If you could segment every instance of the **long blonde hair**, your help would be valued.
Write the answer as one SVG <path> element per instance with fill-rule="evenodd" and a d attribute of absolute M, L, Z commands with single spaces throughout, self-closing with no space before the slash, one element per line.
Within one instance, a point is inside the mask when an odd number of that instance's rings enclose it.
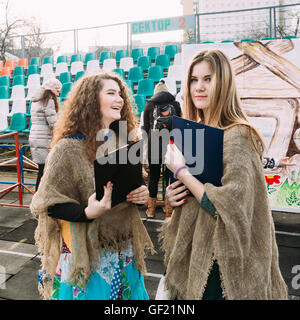
<path fill-rule="evenodd" d="M 87 155 L 91 163 L 95 159 L 97 147 L 102 143 L 96 142 L 96 136 L 99 130 L 102 129 L 101 121 L 102 117 L 100 109 L 99 93 L 102 89 L 105 80 L 113 80 L 117 82 L 120 88 L 121 96 L 124 101 L 124 105 L 121 111 L 121 117 L 120 121 L 127 121 L 127 138 L 129 133 L 136 129 L 136 121 L 134 117 L 133 110 L 128 93 L 128 88 L 127 86 L 118 75 L 106 72 L 83 76 L 83 77 L 78 80 L 70 92 L 62 107 L 62 112 L 54 128 L 53 139 L 51 145 L 52 148 L 61 139 L 74 136 L 79 133 L 85 135 L 85 145 Z M 117 131 L 117 126 L 114 126 L 114 131 Z"/>
<path fill-rule="evenodd" d="M 256 149 L 259 153 L 261 157 L 264 149 L 263 140 L 257 129 L 248 122 L 246 115 L 242 109 L 240 99 L 238 95 L 233 71 L 230 59 L 220 50 L 205 50 L 197 53 L 193 58 L 188 68 L 184 100 L 184 117 L 191 120 L 198 122 L 199 120 L 207 125 L 223 129 L 227 129 L 238 124 L 245 125 L 249 128 L 249 134 Z M 206 61 L 210 66 L 212 73 L 210 92 L 209 106 L 210 112 L 209 119 L 205 119 L 204 116 L 203 110 L 196 108 L 193 103 L 190 90 L 191 78 L 194 66 L 203 61 Z"/>

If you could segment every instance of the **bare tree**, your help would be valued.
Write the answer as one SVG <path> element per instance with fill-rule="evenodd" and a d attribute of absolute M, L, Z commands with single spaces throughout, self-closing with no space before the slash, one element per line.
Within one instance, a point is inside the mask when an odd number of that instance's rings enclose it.
<path fill-rule="evenodd" d="M 11 15 L 10 10 L 10 5 L 9 0 L 5 0 L 7 1 L 1 1 L 0 4 L 3 8 L 4 18 L 3 22 L 0 25 L 0 58 L 5 64 L 6 58 L 6 54 L 12 52 L 14 48 L 14 41 L 13 37 L 17 35 L 17 33 L 23 25 L 24 24 L 24 20 L 18 18 Z"/>

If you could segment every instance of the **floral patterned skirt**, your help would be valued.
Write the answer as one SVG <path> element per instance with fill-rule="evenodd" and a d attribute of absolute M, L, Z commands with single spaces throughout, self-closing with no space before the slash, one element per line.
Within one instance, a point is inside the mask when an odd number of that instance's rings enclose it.
<path fill-rule="evenodd" d="M 129 245 L 128 249 L 117 253 L 113 251 L 104 251 L 100 257 L 98 266 L 86 284 L 84 288 L 67 282 L 70 270 L 71 253 L 64 243 L 63 251 L 60 257 L 53 283 L 53 288 L 51 300 L 150 300 L 145 288 L 143 275 L 139 275 L 139 271 L 134 265 L 135 260 L 132 245 Z"/>

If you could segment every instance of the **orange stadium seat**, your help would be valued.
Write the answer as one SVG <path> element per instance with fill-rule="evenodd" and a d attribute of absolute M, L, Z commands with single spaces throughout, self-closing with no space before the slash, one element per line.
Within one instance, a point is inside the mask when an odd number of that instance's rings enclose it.
<path fill-rule="evenodd" d="M 3 70 L 2 68 L 0 76 L 5 76 L 6 75 L 11 77 L 11 74 L 12 72 L 10 67 L 3 67 Z"/>
<path fill-rule="evenodd" d="M 22 59 L 19 59 L 18 62 L 17 66 L 23 66 L 25 70 L 26 69 L 28 68 L 28 59 L 26 58 Z"/>
<path fill-rule="evenodd" d="M 13 60 L 7 60 L 5 64 L 5 67 L 10 67 L 11 71 L 13 71 L 16 65 L 15 61 Z"/>

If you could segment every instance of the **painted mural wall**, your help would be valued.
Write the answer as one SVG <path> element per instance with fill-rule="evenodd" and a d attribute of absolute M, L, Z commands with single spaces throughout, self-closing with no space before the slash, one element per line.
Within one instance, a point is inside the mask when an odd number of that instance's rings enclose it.
<path fill-rule="evenodd" d="M 245 42 L 203 44 L 182 45 L 182 57 L 183 69 L 185 75 L 189 63 L 194 54 L 200 50 L 213 48 L 221 50 L 230 57 L 236 77 L 236 81 L 243 107 L 247 114 L 249 121 L 256 127 L 263 137 L 266 148 L 265 156 L 272 157 L 278 160 L 284 157 L 290 157 L 290 162 L 297 165 L 273 170 L 269 169 L 265 170 L 265 179 L 271 205 L 273 210 L 293 212 L 300 212 L 300 39 L 279 39 L 279 40 Z M 185 79 L 181 80 L 184 85 Z"/>

